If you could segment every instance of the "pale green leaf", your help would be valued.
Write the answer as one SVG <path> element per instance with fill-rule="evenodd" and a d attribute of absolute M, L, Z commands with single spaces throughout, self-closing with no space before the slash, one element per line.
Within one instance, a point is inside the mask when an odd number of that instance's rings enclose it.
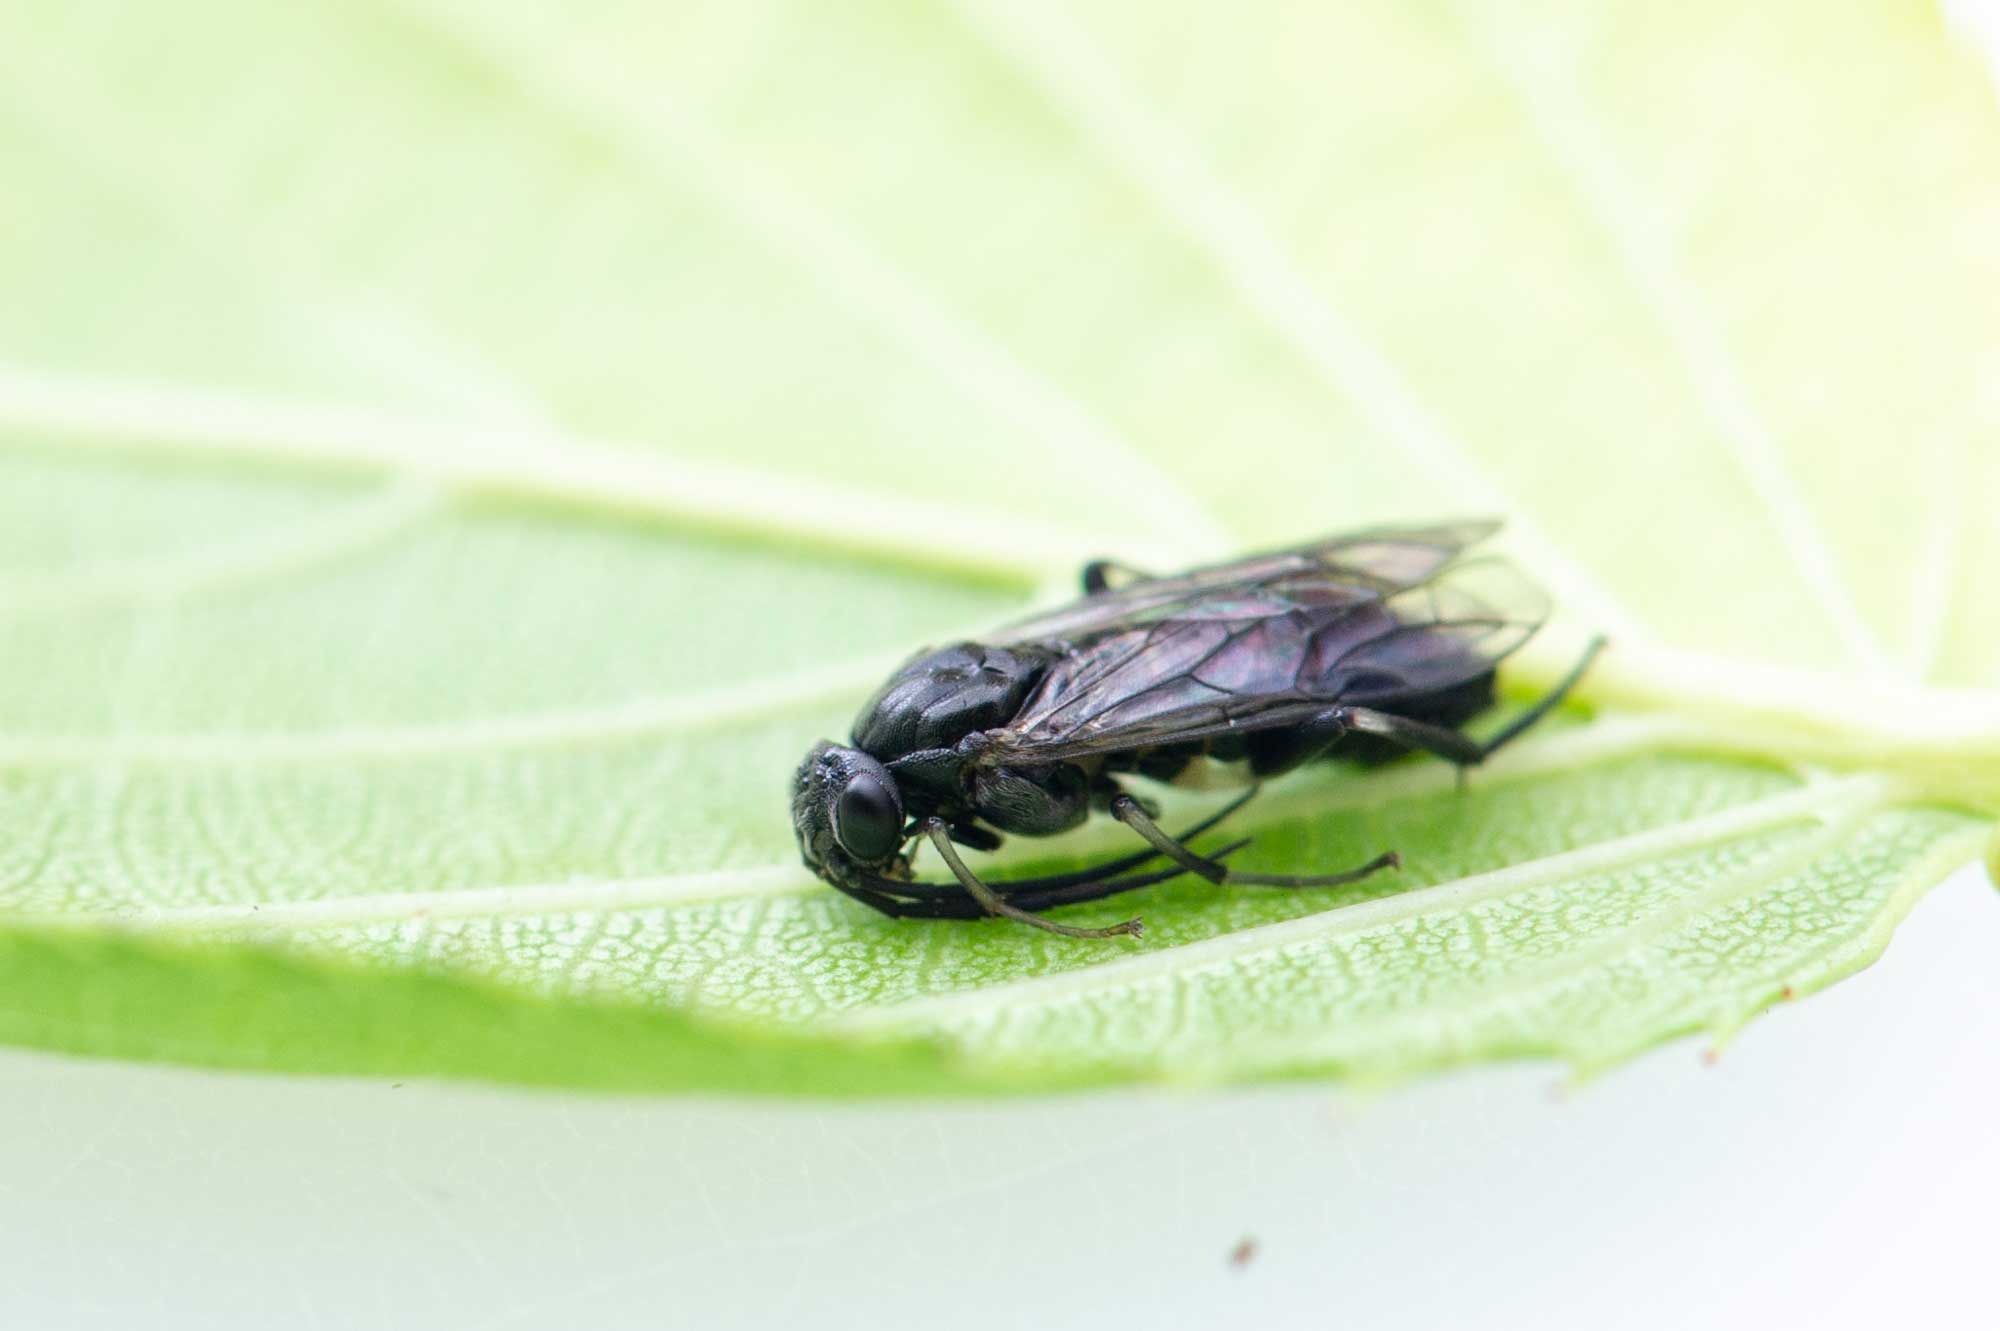
<path fill-rule="evenodd" d="M 871 1093 L 1329 1074 L 1382 1078 L 1477 1058 L 1542 1053 L 1594 1068 L 1681 1031 L 1717 1034 L 1868 964 L 1923 889 L 1987 845 L 2000 801 L 2000 523 L 2000 112 L 1978 68 L 1922 4 L 1182 6 L 1030 3 L 550 7 L 465 0 L 148 7 L 26 0 L 0 26 L 0 924 L 0 1039 L 59 1049 L 267 1069 L 477 1076 L 580 1086 Z M 1011 925 L 893 923 L 823 889 L 798 868 L 783 805 L 790 770 L 904 653 L 1061 595 L 1088 554 L 1163 566 L 1362 524 L 1492 511 L 1564 612 L 1507 677 L 1516 696 L 1549 683 L 1594 629 L 1615 639 L 1576 708 L 1458 788 L 1441 763 L 1297 774 L 1242 816 L 1253 864 L 1333 868 L 1396 846 L 1402 876 L 1295 894 L 1178 882 L 1067 913 L 1083 923 L 1145 915 L 1144 944 L 1066 940 Z M 1115 826 L 1006 852 L 1013 864 L 1076 863 L 1120 844 Z"/>

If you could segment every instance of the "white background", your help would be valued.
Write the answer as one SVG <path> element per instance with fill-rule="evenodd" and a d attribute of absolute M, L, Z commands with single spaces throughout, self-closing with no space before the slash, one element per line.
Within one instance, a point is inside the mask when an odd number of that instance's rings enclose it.
<path fill-rule="evenodd" d="M 1877 968 L 1753 1025 L 1711 1065 L 1685 1040 L 1578 1089 L 1548 1064 L 1481 1069 L 1369 1098 L 1305 1088 L 1201 1096 L 1127 1093 L 1003 1105 L 809 1106 L 730 1101 L 634 1101 L 446 1086 L 247 1077 L 0 1054 L 0 1318 L 9 1327 L 947 1327 L 1370 1327 L 1993 1326 L 2000 1322 L 1993 1211 L 2000 1194 L 2000 897 L 1971 869 L 1925 899 Z M 1257 1252 L 1241 1269 L 1227 1259 L 1245 1237 Z"/>

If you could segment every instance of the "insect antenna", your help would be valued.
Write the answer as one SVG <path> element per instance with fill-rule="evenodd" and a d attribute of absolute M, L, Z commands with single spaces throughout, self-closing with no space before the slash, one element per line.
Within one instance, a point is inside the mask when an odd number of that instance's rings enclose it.
<path fill-rule="evenodd" d="M 1152 885 L 1188 872 L 1181 866 L 1124 879 L 1116 877 L 1160 856 L 1158 850 L 1148 850 L 1122 856 L 1086 869 L 1036 877 L 988 881 L 984 884 L 1011 901 L 1021 894 L 1063 893 L 1075 888 L 1097 887 L 1095 894 L 1075 897 L 1063 896 L 1049 904 L 1066 904 Z M 869 873 L 858 875 L 861 886 L 875 898 L 886 895 L 906 902 L 959 897 L 963 889 L 959 883 L 930 883 Z M 1252 786 L 1220 809 L 1183 831 L 1178 839 L 1185 843 L 1219 825 L 1260 793 L 1260 787 Z M 1248 844 L 1247 838 L 1211 855 L 1216 861 Z M 979 918 L 984 911 L 969 911 L 963 918 Z M 881 908 L 874 899 L 867 902 Z M 1041 904 L 1028 909 L 1044 909 Z"/>
<path fill-rule="evenodd" d="M 937 884 L 904 882 L 866 874 L 858 883 L 835 884 L 842 892 L 891 917 L 972 920 L 992 917 L 984 905 L 958 884 Z M 1188 872 L 1182 866 L 1175 866 L 1130 877 L 1077 883 L 1010 896 L 1005 904 L 1024 912 L 1038 912 L 1066 905 L 1080 904 L 1164 882 Z M 1219 863 L 1251 844 L 1246 836 L 1220 847 L 1210 857 Z M 1049 923 L 1032 916 L 1027 922 L 1043 927 Z"/>
<path fill-rule="evenodd" d="M 858 881 L 841 889 L 879 911 L 898 917 L 980 919 L 991 915 L 1010 918 L 1062 935 L 1081 937 L 1137 936 L 1141 926 L 1137 919 L 1100 929 L 1085 929 L 1042 919 L 1035 912 L 1095 900 L 1163 882 L 1189 872 L 1178 862 L 1158 870 L 1123 877 L 1118 876 L 1160 856 L 1154 849 L 1123 856 L 1087 869 L 1058 874 L 985 883 L 959 857 L 941 820 L 931 819 L 924 828 L 957 880 L 951 884 L 894 879 L 872 873 L 858 875 Z M 1216 827 L 1260 793 L 1254 785 L 1221 808 L 1187 829 L 1179 839 L 1184 842 Z M 1219 863 L 1251 843 L 1243 837 L 1218 849 L 1209 859 Z"/>

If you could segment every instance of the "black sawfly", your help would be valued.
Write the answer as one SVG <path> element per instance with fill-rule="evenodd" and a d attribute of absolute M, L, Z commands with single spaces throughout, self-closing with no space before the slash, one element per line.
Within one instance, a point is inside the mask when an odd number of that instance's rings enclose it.
<path fill-rule="evenodd" d="M 1322 757 L 1376 763 L 1412 750 L 1428 751 L 1464 768 L 1482 762 L 1559 706 L 1604 644 L 1595 639 L 1563 680 L 1487 739 L 1472 739 L 1462 727 L 1495 703 L 1495 666 L 1536 632 L 1548 614 L 1545 595 L 1502 556 L 1466 554 L 1498 528 L 1492 521 L 1363 531 L 1167 576 L 1150 576 L 1104 560 L 1085 566 L 1080 599 L 973 641 L 922 651 L 893 674 L 860 711 L 847 745 L 822 742 L 810 749 L 793 780 L 792 817 L 806 866 L 836 889 L 890 916 L 959 919 L 1002 916 L 1072 937 L 1139 935 L 1140 920 L 1087 929 L 1047 920 L 1039 913 L 1195 873 L 1210 882 L 1292 888 L 1348 883 L 1401 863 L 1393 849 L 1353 869 L 1313 875 L 1246 874 L 1224 863 L 1247 839 L 1201 855 L 1187 845 L 1251 799 L 1260 781 Z M 1094 809 L 1109 813 L 1147 843 L 1141 851 L 1075 872 L 989 883 L 967 866 L 957 849 L 996 850 L 1005 834 L 1045 837 L 1077 828 Z M 1201 758 L 1239 765 L 1252 784 L 1238 799 L 1176 837 L 1156 824 L 1157 807 L 1124 788 L 1127 777 L 1172 783 Z M 954 880 L 935 884 L 913 878 L 910 854 L 927 840 Z"/>

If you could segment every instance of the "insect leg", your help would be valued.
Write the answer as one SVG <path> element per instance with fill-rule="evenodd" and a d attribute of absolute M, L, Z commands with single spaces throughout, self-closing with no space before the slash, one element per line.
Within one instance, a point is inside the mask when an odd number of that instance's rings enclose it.
<path fill-rule="evenodd" d="M 1164 855 L 1212 883 L 1294 887 L 1331 886 L 1360 880 L 1384 868 L 1400 867 L 1400 858 L 1394 851 L 1386 852 L 1356 869 L 1325 875 L 1285 875 L 1240 873 L 1219 862 L 1195 854 L 1160 828 L 1130 796 L 1122 793 L 1112 800 L 1110 808 L 1114 817 L 1132 828 Z"/>
<path fill-rule="evenodd" d="M 1481 763 L 1489 753 L 1486 747 L 1457 730 L 1367 708 L 1341 707 L 1337 711 L 1339 719 L 1348 730 L 1383 737 L 1410 748 L 1432 752 L 1462 767 Z"/>
<path fill-rule="evenodd" d="M 1086 596 L 1098 595 L 1111 587 L 1111 576 L 1114 572 L 1121 575 L 1125 582 L 1149 580 L 1151 575 L 1114 560 L 1098 559 L 1087 562 L 1081 571 L 1081 587 Z"/>
<path fill-rule="evenodd" d="M 835 880 L 830 883 L 838 891 L 885 915 L 895 918 L 900 918 L 913 913 L 907 908 L 914 903 L 899 900 L 887 894 L 862 886 Z"/>
<path fill-rule="evenodd" d="M 1188 871 L 1181 865 L 1124 877 L 1118 876 L 1158 856 L 1157 850 L 1117 858 L 1086 870 L 984 884 L 1013 908 L 1037 912 L 1061 906 L 1088 902 L 1168 881 Z M 960 884 L 929 883 L 873 876 L 856 883 L 833 882 L 833 886 L 848 896 L 891 918 L 984 919 L 991 913 Z M 1213 828 L 1242 807 L 1258 792 L 1255 786 L 1183 832 L 1178 840 L 1185 842 Z M 1250 844 L 1246 837 L 1223 846 L 1211 857 L 1218 863 Z"/>
<path fill-rule="evenodd" d="M 1121 878 L 1091 878 L 1004 896 L 1011 906 L 1038 912 L 1062 906 L 1084 903 L 1161 883 L 1186 873 L 1179 865 L 1169 868 Z M 848 892 L 883 913 L 898 918 L 938 918 L 968 920 L 988 918 L 986 909 L 954 884 L 950 895 L 926 895 L 916 899 L 895 899 L 883 891 L 863 896 Z M 1214 853 L 1218 861 L 1239 851 L 1250 843 L 1245 837 L 1222 847 Z M 880 897 L 883 904 L 877 904 L 873 897 Z M 888 887 L 892 880 L 880 880 Z"/>
<path fill-rule="evenodd" d="M 1012 902 L 1020 892 L 1040 892 L 1099 883 L 1133 869 L 1157 857 L 1160 852 L 1156 850 L 1128 855 L 1086 869 L 1034 878 L 997 881 L 987 884 Z M 1260 792 L 1254 785 L 1233 799 L 1229 803 L 1179 834 L 1176 841 L 1185 843 L 1215 827 L 1240 809 Z M 1186 867 L 1180 867 L 1166 877 L 1178 876 Z"/>
<path fill-rule="evenodd" d="M 1520 735 L 1547 715 L 1564 701 L 1608 643 L 1603 636 L 1592 637 L 1581 657 L 1558 683 L 1499 732 L 1482 743 L 1482 757 L 1488 757 Z"/>
<path fill-rule="evenodd" d="M 1593 639 L 1580 659 L 1555 686 L 1495 735 L 1484 741 L 1477 741 L 1453 729 L 1366 708 L 1346 707 L 1336 708 L 1334 714 L 1348 729 L 1377 735 L 1412 748 L 1427 750 L 1463 767 L 1480 764 L 1553 711 L 1566 698 L 1606 644 L 1602 637 Z"/>
<path fill-rule="evenodd" d="M 951 841 L 948 826 L 941 818 L 932 817 L 924 821 L 923 830 L 962 887 L 990 914 L 1009 918 L 1063 936 L 1086 938 L 1102 938 L 1123 935 L 1138 936 L 1142 929 L 1141 921 L 1133 919 L 1102 928 L 1086 928 L 1061 924 L 1041 917 L 1009 903 L 979 879 L 961 859 Z"/>

